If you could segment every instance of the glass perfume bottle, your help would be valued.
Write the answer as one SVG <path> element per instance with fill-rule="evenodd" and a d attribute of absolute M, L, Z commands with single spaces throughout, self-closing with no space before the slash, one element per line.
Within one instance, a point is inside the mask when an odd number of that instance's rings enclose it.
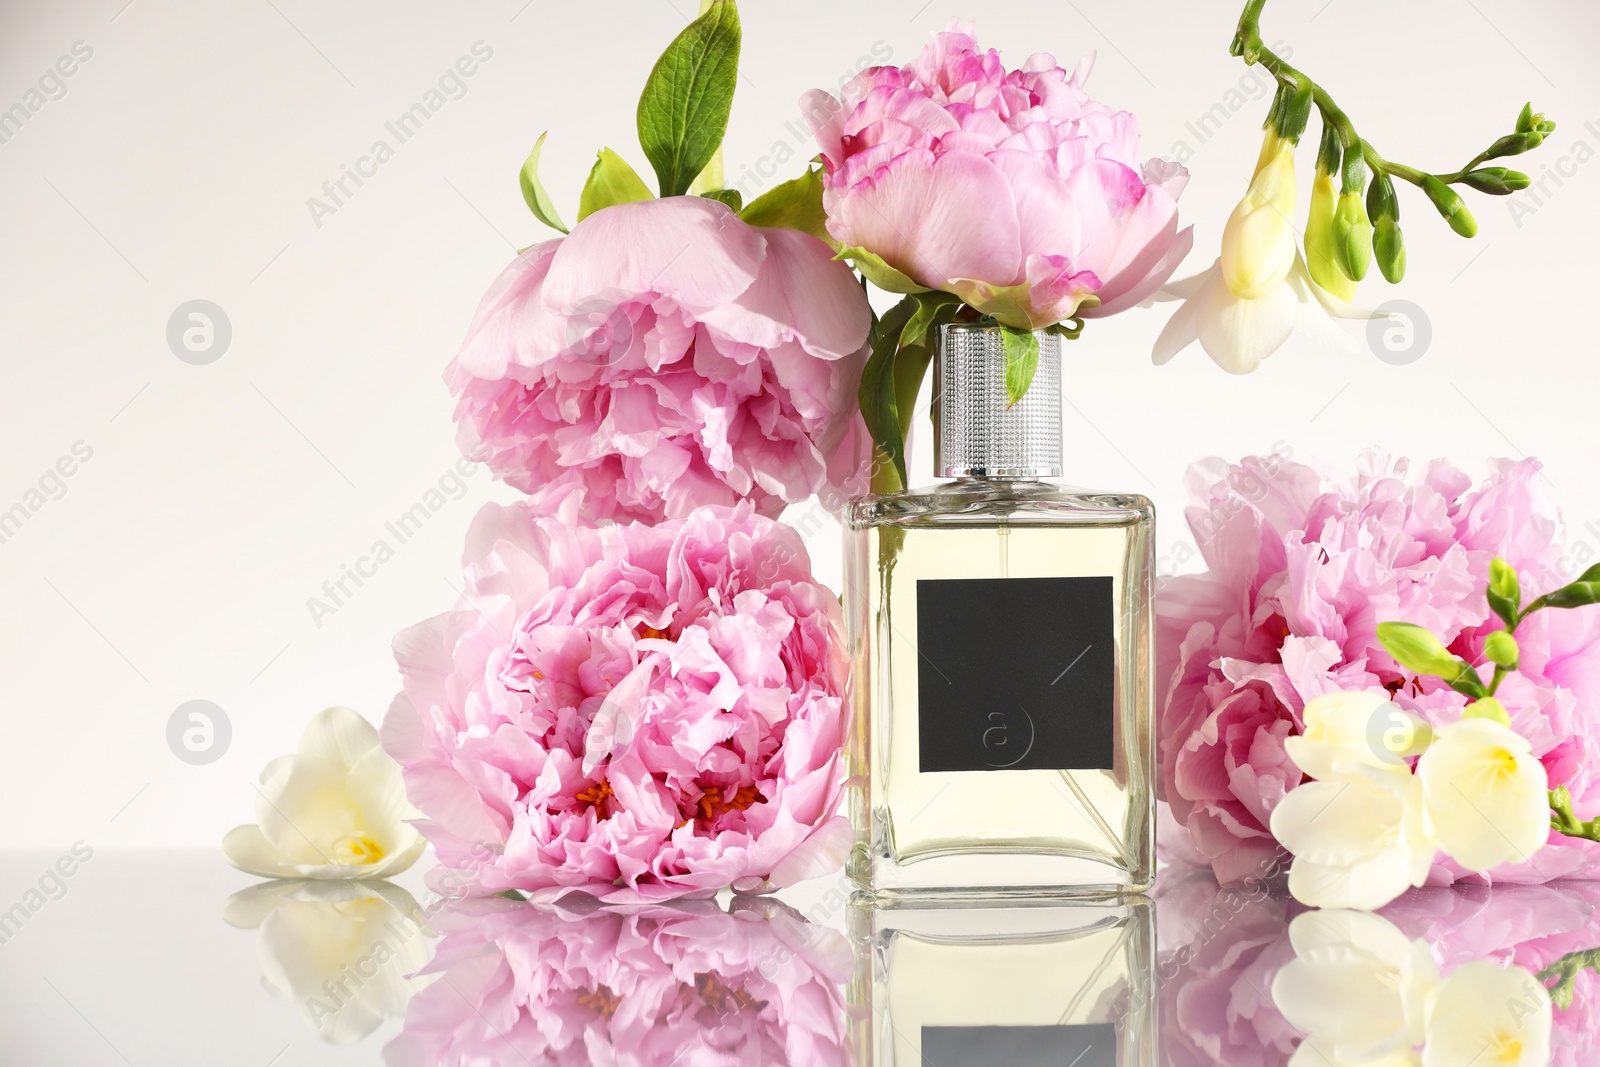
<path fill-rule="evenodd" d="M 1024 399 L 1008 407 L 1003 332 L 998 326 L 945 325 L 935 368 L 936 470 L 947 481 L 931 488 L 866 497 L 846 512 L 845 601 L 852 661 L 851 814 L 856 835 L 848 869 L 854 883 L 880 899 L 923 894 L 956 898 L 1000 894 L 1027 896 L 1143 892 L 1153 878 L 1154 768 L 1152 697 L 1153 507 L 1142 495 L 1085 492 L 1046 481 L 1061 476 L 1061 336 L 1040 331 L 1037 373 Z"/>
<path fill-rule="evenodd" d="M 1019 1067 L 1156 1067 L 1158 1034 L 1154 907 L 1150 899 L 1136 896 L 1121 901 L 1081 902 L 1041 907 L 967 906 L 874 908 L 856 903 L 848 916 L 857 972 L 850 988 L 851 1062 L 858 1067 L 921 1067 L 948 1064 L 998 1064 Z"/>

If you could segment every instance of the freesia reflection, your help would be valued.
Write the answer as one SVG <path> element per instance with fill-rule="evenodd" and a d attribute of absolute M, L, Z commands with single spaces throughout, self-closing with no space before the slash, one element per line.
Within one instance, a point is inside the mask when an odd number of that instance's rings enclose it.
<path fill-rule="evenodd" d="M 1162 884 L 1159 976 L 1163 1061 L 1173 1067 L 1546 1067 L 1573 1067 L 1600 1062 L 1600 1031 L 1595 970 L 1600 960 L 1600 887 L 1589 885 L 1433 888 L 1412 891 L 1379 913 L 1306 909 L 1265 886 L 1219 888 L 1210 878 L 1180 876 Z"/>
<path fill-rule="evenodd" d="M 268 881 L 235 894 L 224 904 L 224 919 L 234 927 L 258 929 L 257 950 L 263 986 L 276 997 L 297 1007 L 307 1028 L 328 1044 L 346 1045 L 361 1041 L 388 1019 L 401 1017 L 410 998 L 428 983 L 413 977 L 428 961 L 428 932 L 418 902 L 405 890 L 384 881 L 307 881 Z"/>
<path fill-rule="evenodd" d="M 499 899 L 464 901 L 432 917 L 444 934 L 426 971 L 439 979 L 411 1002 L 403 1034 L 384 1049 L 390 1067 L 517 1067 L 551 1064 L 668 1065 L 752 1064 L 833 1067 L 847 1063 L 844 988 L 852 972 L 848 942 L 838 932 L 811 924 L 775 899 L 738 899 L 727 912 L 710 900 L 658 906 L 598 907 L 591 899 L 567 897 L 557 905 L 536 905 Z"/>

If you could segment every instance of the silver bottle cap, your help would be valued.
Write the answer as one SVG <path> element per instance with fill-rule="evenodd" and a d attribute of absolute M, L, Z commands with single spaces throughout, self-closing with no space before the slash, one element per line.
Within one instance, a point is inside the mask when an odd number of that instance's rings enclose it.
<path fill-rule="evenodd" d="M 935 466 L 939 478 L 1054 478 L 1062 475 L 1062 337 L 1056 333 L 1038 332 L 1039 360 L 1033 383 L 1021 401 L 1007 407 L 1005 336 L 1000 327 L 960 323 L 942 326 L 935 378 L 936 443 Z"/>

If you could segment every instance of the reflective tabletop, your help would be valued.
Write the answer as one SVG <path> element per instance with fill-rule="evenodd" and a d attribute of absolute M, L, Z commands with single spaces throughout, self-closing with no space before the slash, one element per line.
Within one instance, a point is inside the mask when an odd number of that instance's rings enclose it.
<path fill-rule="evenodd" d="M 1007 1064 L 1019 1067 L 1104 1067 L 1365 1064 L 1585 1065 L 1600 1062 L 1594 967 L 1600 959 L 1600 885 L 1416 890 L 1377 915 L 1307 911 L 1269 887 L 1219 888 L 1208 873 L 1169 868 L 1151 898 L 1021 906 L 866 907 L 839 878 L 806 883 L 772 898 L 724 898 L 666 906 L 602 907 L 577 896 L 543 907 L 504 898 L 448 899 L 425 887 L 426 861 L 392 882 L 262 882 L 228 868 L 216 852 L 94 852 L 0 854 L 0 1062 L 8 1065 L 296 1065 L 749 1064 Z"/>

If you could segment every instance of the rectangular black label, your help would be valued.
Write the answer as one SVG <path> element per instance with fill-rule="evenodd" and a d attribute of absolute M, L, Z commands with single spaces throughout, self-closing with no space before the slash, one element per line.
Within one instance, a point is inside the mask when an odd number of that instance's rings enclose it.
<path fill-rule="evenodd" d="M 1115 1026 L 1110 1023 L 1078 1025 L 1004 1026 L 925 1026 L 921 1028 L 922 1062 L 927 1067 L 970 1067 L 974 1065 L 991 1065 L 1007 1067 L 1117 1067 L 1117 1042 Z"/>
<path fill-rule="evenodd" d="M 917 636 L 919 671 L 919 765 L 921 772 L 1112 769 L 1114 740 L 1115 664 L 1113 578 L 1083 577 L 921 580 L 917 582 Z"/>

